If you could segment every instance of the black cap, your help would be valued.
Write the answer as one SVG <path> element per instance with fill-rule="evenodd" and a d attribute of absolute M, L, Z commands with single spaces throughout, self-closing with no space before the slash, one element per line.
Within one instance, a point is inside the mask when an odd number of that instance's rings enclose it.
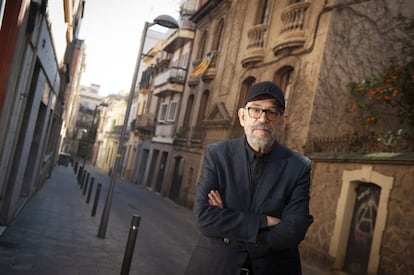
<path fill-rule="evenodd" d="M 253 100 L 253 99 L 261 97 L 266 98 L 272 98 L 276 100 L 276 101 L 284 111 L 285 107 L 285 100 L 284 95 L 280 87 L 277 86 L 277 85 L 270 81 L 264 81 L 255 84 L 251 86 L 248 92 L 245 102 L 245 104 L 248 102 Z"/>

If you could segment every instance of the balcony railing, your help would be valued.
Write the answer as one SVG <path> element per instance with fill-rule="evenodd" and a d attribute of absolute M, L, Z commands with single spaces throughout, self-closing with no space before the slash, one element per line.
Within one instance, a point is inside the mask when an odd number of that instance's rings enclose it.
<path fill-rule="evenodd" d="M 261 25 L 256 25 L 251 28 L 248 32 L 248 42 L 247 49 L 246 53 L 242 59 L 242 63 L 243 67 L 247 67 L 258 62 L 262 61 L 264 57 L 264 47 L 266 36 L 268 25 L 264 24 L 259 24 Z"/>
<path fill-rule="evenodd" d="M 310 143 L 310 144 L 306 146 L 305 151 L 308 153 L 321 153 L 319 152 L 328 153 L 362 153 L 385 152 L 414 152 L 414 147 L 413 142 L 407 137 L 396 138 L 396 139 L 389 143 L 384 143 L 383 141 L 379 141 L 378 137 L 370 136 L 342 136 L 340 137 L 325 137 L 313 138 Z"/>
<path fill-rule="evenodd" d="M 146 131 L 146 132 L 150 131 L 154 131 L 155 127 L 155 117 L 153 114 L 147 113 L 148 114 L 144 114 L 138 115 L 134 121 L 133 129 L 136 130 L 143 132 Z"/>
<path fill-rule="evenodd" d="M 163 85 L 167 83 L 173 83 L 184 84 L 186 73 L 186 69 L 180 68 L 172 68 L 158 75 L 154 80 L 154 86 L 158 86 Z"/>
<path fill-rule="evenodd" d="M 175 93 L 182 93 L 184 90 L 184 85 L 187 73 L 187 69 L 183 68 L 178 68 L 174 67 L 158 75 L 154 80 L 154 95 L 158 96 L 162 94 Z"/>
<path fill-rule="evenodd" d="M 203 141 L 204 141 L 205 131 L 202 127 L 180 127 L 177 132 L 174 141 L 175 146 L 184 147 L 201 148 Z"/>
<path fill-rule="evenodd" d="M 258 48 L 263 48 L 264 46 L 265 36 L 267 28 L 267 25 L 260 24 L 255 26 L 251 29 L 248 32 L 248 36 L 249 42 L 247 48 L 247 49 Z"/>
<path fill-rule="evenodd" d="M 212 51 L 211 54 L 211 60 L 209 65 L 202 77 L 203 81 L 209 81 L 215 78 L 217 73 L 216 67 L 219 56 L 218 57 L 219 53 L 218 51 Z"/>
<path fill-rule="evenodd" d="M 299 47 L 303 47 L 305 40 L 305 20 L 308 8 L 312 4 L 309 2 L 299 2 L 288 6 L 284 11 L 283 9 L 281 16 L 282 26 L 279 39 L 273 49 L 275 55 L 279 54 L 283 50 L 290 49 Z"/>

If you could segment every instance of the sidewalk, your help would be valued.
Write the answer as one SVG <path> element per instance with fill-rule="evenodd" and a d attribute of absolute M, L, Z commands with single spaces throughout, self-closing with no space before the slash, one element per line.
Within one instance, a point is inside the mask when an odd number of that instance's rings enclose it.
<path fill-rule="evenodd" d="M 91 204 L 86 204 L 72 168 L 55 167 L 51 177 L 38 192 L 28 203 L 12 225 L 7 229 L 0 238 L 0 274 L 106 274 L 119 274 L 123 256 L 126 243 L 112 238 L 100 239 L 96 237 L 99 222 L 98 215 L 91 218 Z M 100 204 L 102 208 L 104 197 L 101 193 Z"/>

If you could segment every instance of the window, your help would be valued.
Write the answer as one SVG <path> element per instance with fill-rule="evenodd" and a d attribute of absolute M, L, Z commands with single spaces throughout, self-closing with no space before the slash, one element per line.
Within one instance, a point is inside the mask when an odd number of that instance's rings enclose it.
<path fill-rule="evenodd" d="M 183 127 L 184 127 L 188 128 L 190 124 L 190 117 L 193 111 L 194 95 L 190 95 L 187 102 L 187 106 L 186 109 L 183 123 Z"/>
<path fill-rule="evenodd" d="M 294 69 L 293 67 L 289 66 L 285 66 L 276 72 L 274 79 L 275 83 L 278 84 L 284 93 L 285 99 L 285 103 L 286 107 L 287 107 L 289 99 L 292 81 L 292 77 Z"/>
<path fill-rule="evenodd" d="M 172 101 L 174 102 L 170 102 L 169 108 L 168 111 L 168 115 L 167 120 L 170 121 L 175 121 L 175 118 L 177 110 L 178 102 L 176 101 Z"/>
<path fill-rule="evenodd" d="M 216 30 L 214 39 L 213 44 L 213 50 L 218 51 L 220 47 L 222 36 L 224 24 L 224 20 L 222 19 L 221 19 L 218 24 Z"/>
<path fill-rule="evenodd" d="M 184 69 L 187 69 L 188 61 L 189 57 L 189 53 L 187 52 L 185 53 L 181 56 L 180 67 Z"/>
<path fill-rule="evenodd" d="M 200 60 L 204 58 L 205 49 L 207 37 L 207 31 L 205 31 L 202 36 L 200 40 L 197 54 L 197 59 L 201 59 Z"/>
<path fill-rule="evenodd" d="M 204 119 L 206 114 L 207 106 L 209 95 L 209 91 L 207 90 L 203 92 L 200 103 L 199 111 L 197 119 L 197 125 L 200 125 L 201 123 Z"/>
<path fill-rule="evenodd" d="M 160 107 L 158 119 L 161 122 L 165 122 L 167 113 L 168 103 L 162 103 Z"/>
<path fill-rule="evenodd" d="M 171 66 L 172 68 L 177 67 L 178 67 L 179 63 L 179 55 L 177 54 L 176 53 L 173 57 L 172 61 L 171 62 Z"/>
<path fill-rule="evenodd" d="M 158 121 L 161 122 L 174 122 L 175 120 L 176 115 L 177 111 L 178 103 L 177 101 L 174 101 L 170 102 L 165 102 L 161 104 L 158 117 Z"/>
<path fill-rule="evenodd" d="M 261 0 L 257 10 L 258 12 L 256 21 L 256 25 L 263 24 L 267 24 L 269 20 L 270 1 L 268 0 Z"/>

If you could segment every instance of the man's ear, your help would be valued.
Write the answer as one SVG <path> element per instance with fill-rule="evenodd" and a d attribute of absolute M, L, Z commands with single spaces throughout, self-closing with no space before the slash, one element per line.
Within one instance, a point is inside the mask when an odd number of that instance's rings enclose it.
<path fill-rule="evenodd" d="M 245 114 L 244 110 L 246 109 L 240 108 L 239 107 L 238 113 L 239 121 L 241 126 L 244 127 L 245 123 Z"/>

